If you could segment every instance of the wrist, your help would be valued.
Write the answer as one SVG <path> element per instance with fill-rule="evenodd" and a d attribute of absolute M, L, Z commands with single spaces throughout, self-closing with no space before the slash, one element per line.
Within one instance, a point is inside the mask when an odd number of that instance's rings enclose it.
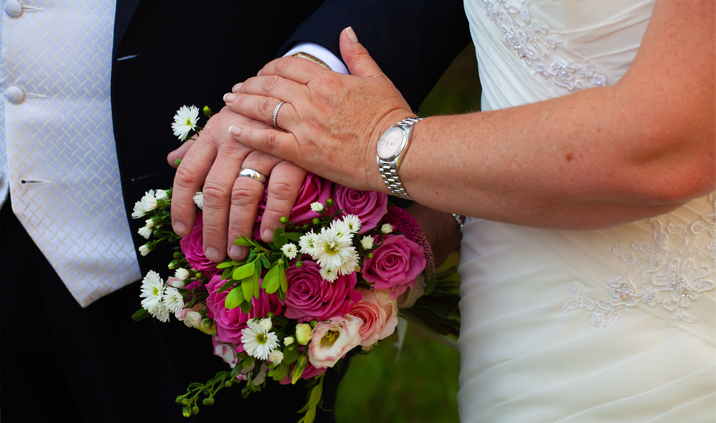
<path fill-rule="evenodd" d="M 391 174 L 396 181 L 400 181 L 398 172 L 410 149 L 410 141 L 415 123 L 403 121 L 410 118 L 416 118 L 415 114 L 407 110 L 399 109 L 385 115 L 374 128 L 369 138 L 369 152 L 367 160 L 369 170 L 373 169 L 369 174 L 369 180 L 373 190 L 408 199 L 412 199 L 403 195 L 406 191 L 400 182 L 394 183 Z M 379 142 L 387 135 L 386 139 L 381 145 L 379 155 Z M 398 128 L 390 129 L 400 123 L 402 130 Z M 392 191 L 387 181 L 391 181 Z M 388 146 L 387 141 L 390 141 Z"/>

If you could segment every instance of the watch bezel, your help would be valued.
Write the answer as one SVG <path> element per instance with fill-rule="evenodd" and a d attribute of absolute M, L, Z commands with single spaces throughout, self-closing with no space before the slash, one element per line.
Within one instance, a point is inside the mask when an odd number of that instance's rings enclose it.
<path fill-rule="evenodd" d="M 400 157 L 402 153 L 406 146 L 409 134 L 407 129 L 403 127 L 398 125 L 392 126 L 381 135 L 377 147 L 377 153 L 379 158 L 384 161 L 390 162 L 394 161 Z M 384 140 L 386 136 L 394 129 L 399 129 L 401 132 L 401 136 L 400 145 L 396 151 L 392 155 L 385 157 L 381 154 L 380 146 L 380 142 Z"/>

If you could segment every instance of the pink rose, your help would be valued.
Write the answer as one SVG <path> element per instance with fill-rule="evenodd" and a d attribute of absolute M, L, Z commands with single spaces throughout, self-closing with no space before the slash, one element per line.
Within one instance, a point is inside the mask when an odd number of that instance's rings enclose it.
<path fill-rule="evenodd" d="M 288 217 L 291 222 L 297 224 L 302 224 L 310 222 L 319 215 L 311 210 L 310 204 L 314 202 L 320 202 L 324 204 L 331 194 L 331 182 L 311 173 L 308 173 L 301 188 L 298 193 L 297 198 Z M 262 216 L 265 210 L 267 198 L 267 190 L 261 203 L 260 203 L 256 222 L 260 223 L 262 220 Z"/>
<path fill-rule="evenodd" d="M 203 250 L 203 234 L 202 236 L 203 226 L 202 213 L 198 213 L 194 227 L 191 233 L 180 240 L 181 249 L 190 265 L 196 270 L 209 273 L 205 275 L 210 278 L 212 275 L 217 273 L 216 264 L 205 257 Z"/>
<path fill-rule="evenodd" d="M 365 260 L 362 275 L 366 281 L 374 283 L 374 289 L 378 290 L 391 289 L 391 299 L 394 300 L 407 289 L 415 287 L 415 278 L 424 270 L 426 263 L 423 247 L 401 235 L 386 235 L 382 246 L 373 251 L 373 258 Z"/>
<path fill-rule="evenodd" d="M 360 318 L 364 322 L 359 330 L 361 340 L 360 344 L 364 349 L 368 349 L 380 340 L 389 336 L 394 332 L 397 325 L 397 302 L 390 299 L 390 293 L 388 290 L 374 291 L 362 288 L 357 290 L 362 294 L 363 298 L 360 302 L 354 304 L 349 314 Z"/>
<path fill-rule="evenodd" d="M 212 340 L 214 348 L 214 355 L 220 357 L 233 369 L 238 363 L 238 358 L 236 353 L 237 345 L 235 344 L 228 344 L 220 342 L 217 335 L 213 335 Z"/>
<path fill-rule="evenodd" d="M 337 207 L 342 210 L 340 218 L 350 214 L 357 216 L 360 220 L 362 225 L 359 233 L 364 233 L 376 227 L 378 223 L 387 211 L 388 195 L 378 192 L 357 190 L 338 185 L 335 185 L 333 199 Z"/>
<path fill-rule="evenodd" d="M 350 310 L 351 304 L 360 301 L 361 295 L 354 289 L 358 279 L 355 273 L 345 276 L 340 276 L 332 283 L 324 280 L 320 274 L 320 269 L 316 262 L 305 260 L 302 268 L 291 267 L 286 272 L 288 287 L 285 302 L 286 307 L 285 316 L 289 318 L 305 322 L 315 319 L 320 321 L 335 315 L 343 315 Z"/>
<path fill-rule="evenodd" d="M 308 358 L 310 363 L 317 368 L 321 368 L 332 367 L 351 350 L 355 347 L 360 344 L 361 340 L 359 330 L 364 322 L 358 317 L 348 315 L 341 317 L 339 316 L 333 317 L 326 321 L 320 322 L 314 328 L 312 341 L 309 345 Z"/>
<path fill-rule="evenodd" d="M 243 313 L 239 307 L 232 309 L 225 308 L 225 300 L 230 291 L 228 289 L 221 293 L 217 293 L 225 281 L 221 280 L 220 275 L 216 275 L 205 285 L 210 295 L 206 300 L 206 304 L 210 312 L 210 317 L 214 318 L 219 341 L 226 343 L 241 345 L 241 332 L 247 325 L 247 321 L 252 318 L 259 317 L 264 317 L 267 313 L 272 312 L 276 315 L 281 315 L 282 307 L 279 302 L 278 297 L 274 294 L 266 294 L 265 291 L 261 291 L 259 298 L 252 299 L 252 306 L 251 311 L 247 314 Z M 240 347 L 240 352 L 244 350 Z"/>

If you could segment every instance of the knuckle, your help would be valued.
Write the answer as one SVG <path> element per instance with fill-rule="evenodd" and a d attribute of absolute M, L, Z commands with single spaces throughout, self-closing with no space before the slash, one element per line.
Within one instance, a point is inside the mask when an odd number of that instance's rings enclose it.
<path fill-rule="evenodd" d="M 274 75 L 272 75 L 264 78 L 262 85 L 262 88 L 265 93 L 270 94 L 274 88 L 275 88 L 279 81 L 279 77 Z"/>
<path fill-rule="evenodd" d="M 232 190 L 231 197 L 231 202 L 232 206 L 243 208 L 252 205 L 257 205 L 261 199 L 262 192 L 258 190 L 252 189 L 242 184 L 237 183 Z"/>
<path fill-rule="evenodd" d="M 183 164 L 176 171 L 175 177 L 174 181 L 176 185 L 183 188 L 187 188 L 191 186 L 193 181 L 198 181 L 199 178 L 197 170 L 188 164 L 181 163 Z"/>
<path fill-rule="evenodd" d="M 204 202 L 205 206 L 209 206 L 210 207 L 221 204 L 227 199 L 227 191 L 220 185 L 216 183 L 210 181 L 206 181 L 202 191 L 203 191 Z"/>
<path fill-rule="evenodd" d="M 294 189 L 294 184 L 292 184 L 288 181 L 284 180 L 274 180 L 270 185 L 269 183 L 268 192 L 269 196 L 275 199 L 283 202 L 290 201 L 294 200 L 296 189 Z"/>
<path fill-rule="evenodd" d="M 261 100 L 260 99 L 259 107 L 260 113 L 263 115 L 271 115 L 273 112 L 273 108 L 275 107 L 273 104 L 273 98 L 268 97 Z"/>
<path fill-rule="evenodd" d="M 289 56 L 290 57 L 285 57 L 278 61 L 277 66 L 277 68 L 279 72 L 285 72 L 290 66 L 293 62 L 294 58 Z"/>
<path fill-rule="evenodd" d="M 278 133 L 275 131 L 267 130 L 269 131 L 265 131 L 264 139 L 264 143 L 266 150 L 270 153 L 272 153 L 275 149 L 277 145 L 277 141 Z"/>

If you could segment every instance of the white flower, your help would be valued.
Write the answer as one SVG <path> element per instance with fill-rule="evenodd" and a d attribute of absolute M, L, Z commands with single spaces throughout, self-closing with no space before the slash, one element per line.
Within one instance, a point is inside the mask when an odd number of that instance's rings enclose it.
<path fill-rule="evenodd" d="M 308 358 L 312 365 L 317 368 L 333 367 L 343 356 L 361 343 L 360 329 L 363 324 L 363 320 L 357 316 L 347 315 L 348 316 L 332 318 L 328 321 L 320 322 L 316 325 L 308 352 Z"/>
<path fill-rule="evenodd" d="M 328 281 L 329 282 L 333 282 L 338 278 L 338 274 L 337 270 L 333 269 L 326 268 L 322 268 L 321 270 L 320 268 L 320 274 L 324 280 Z"/>
<path fill-rule="evenodd" d="M 284 357 L 284 355 L 280 350 L 276 349 L 271 352 L 269 356 L 269 360 L 272 364 L 276 366 L 280 364 L 282 361 Z"/>
<path fill-rule="evenodd" d="M 195 327 L 201 322 L 202 318 L 201 314 L 195 311 L 191 311 L 187 312 L 184 320 L 184 324 L 188 327 Z"/>
<path fill-rule="evenodd" d="M 345 216 L 343 220 L 348 226 L 351 233 L 358 233 L 360 230 L 362 226 L 360 219 L 356 216 L 351 214 Z"/>
<path fill-rule="evenodd" d="M 371 236 L 365 236 L 361 239 L 361 243 L 362 247 L 366 250 L 369 250 L 373 248 L 374 242 L 374 238 Z"/>
<path fill-rule="evenodd" d="M 271 351 L 278 347 L 278 338 L 274 332 L 268 332 L 265 327 L 263 320 L 258 321 L 254 320 L 248 322 L 248 326 L 242 330 L 242 336 L 241 341 L 247 354 L 258 359 L 263 360 L 267 359 Z"/>
<path fill-rule="evenodd" d="M 330 229 L 324 228 L 318 238 L 315 255 L 312 256 L 317 263 L 322 268 L 339 271 L 342 265 L 352 259 L 356 254 L 355 249 L 352 243 L 352 235 L 348 235 L 340 236 L 337 228 L 331 227 Z M 348 274 L 342 272 L 340 274 Z"/>
<path fill-rule="evenodd" d="M 293 344 L 294 340 L 294 338 L 289 336 L 290 337 L 285 337 L 283 340 L 283 342 L 285 346 L 289 346 L 289 345 Z"/>
<path fill-rule="evenodd" d="M 301 323 L 296 325 L 296 336 L 298 344 L 302 345 L 306 345 L 311 340 L 312 336 L 312 329 L 310 325 L 305 323 Z"/>
<path fill-rule="evenodd" d="M 195 196 L 194 195 L 193 200 L 199 209 L 203 210 L 203 192 L 197 192 Z"/>
<path fill-rule="evenodd" d="M 164 282 L 158 273 L 150 270 L 144 278 L 142 282 L 141 289 L 140 298 L 143 298 L 141 302 L 142 307 L 148 311 L 153 316 L 163 322 L 168 321 L 169 312 L 162 302 L 162 298 L 164 293 Z"/>
<path fill-rule="evenodd" d="M 132 218 L 137 219 L 143 217 L 146 213 L 147 211 L 141 201 L 137 201 L 134 206 L 133 212 L 132 214 Z"/>
<path fill-rule="evenodd" d="M 176 313 L 184 308 L 184 303 L 182 294 L 174 287 L 167 287 L 163 296 L 163 301 L 168 311 L 172 313 Z"/>
<path fill-rule="evenodd" d="M 265 332 L 269 332 L 273 327 L 272 322 L 270 317 L 258 320 L 258 324 L 262 327 Z"/>
<path fill-rule="evenodd" d="M 311 231 L 300 237 L 299 242 L 300 252 L 304 254 L 308 254 L 314 256 L 316 252 L 316 248 L 318 244 L 319 235 Z"/>
<path fill-rule="evenodd" d="M 145 211 L 147 212 L 155 209 L 157 204 L 156 199 L 154 195 L 154 190 L 148 190 L 142 198 L 141 201 Z"/>
<path fill-rule="evenodd" d="M 179 109 L 174 117 L 174 121 L 172 124 L 172 128 L 174 135 L 178 137 L 181 141 L 185 140 L 190 131 L 196 129 L 196 124 L 199 118 L 199 109 L 195 106 L 192 105 L 191 107 L 183 106 Z"/>
<path fill-rule="evenodd" d="M 149 239 L 153 231 L 154 226 L 154 222 L 152 219 L 148 219 L 147 221 L 146 219 L 146 225 L 139 229 L 138 232 L 140 235 L 146 239 Z"/>
<path fill-rule="evenodd" d="M 317 213 L 319 213 L 324 210 L 324 206 L 322 203 L 316 202 L 314 202 L 310 204 L 311 210 Z"/>
<path fill-rule="evenodd" d="M 162 200 L 167 198 L 166 190 L 157 189 L 155 193 L 155 198 L 158 200 Z"/>
<path fill-rule="evenodd" d="M 332 231 L 334 231 L 339 238 L 350 237 L 352 241 L 352 234 L 350 226 L 345 222 L 340 220 L 336 220 L 332 222 L 330 227 Z"/>
<path fill-rule="evenodd" d="M 142 256 L 146 256 L 148 253 L 152 251 L 153 250 L 149 248 L 149 244 L 145 244 L 139 247 L 139 251 Z"/>
<path fill-rule="evenodd" d="M 381 232 L 384 234 L 389 234 L 393 232 L 393 226 L 388 223 L 386 223 L 381 226 Z"/>
<path fill-rule="evenodd" d="M 355 272 L 357 267 L 359 263 L 359 257 L 357 252 L 356 252 L 354 247 L 352 247 L 351 253 L 347 260 L 344 261 L 336 270 L 337 274 L 342 275 L 349 275 Z"/>
<path fill-rule="evenodd" d="M 294 259 L 296 256 L 298 252 L 298 250 L 295 244 L 291 243 L 287 243 L 281 247 L 281 249 L 285 256 L 290 260 Z"/>
<path fill-rule="evenodd" d="M 178 279 L 183 281 L 184 280 L 188 278 L 189 274 L 188 270 L 187 270 L 183 268 L 177 268 L 175 272 L 175 277 Z"/>

